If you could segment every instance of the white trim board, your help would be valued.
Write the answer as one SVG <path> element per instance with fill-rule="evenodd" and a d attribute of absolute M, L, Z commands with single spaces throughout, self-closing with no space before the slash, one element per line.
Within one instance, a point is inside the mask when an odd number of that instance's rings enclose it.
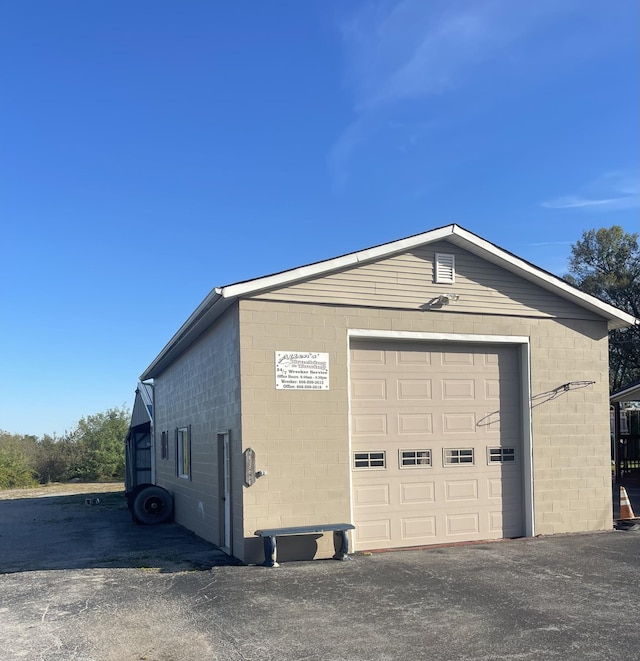
<path fill-rule="evenodd" d="M 487 343 L 502 344 L 502 343 L 515 344 L 529 344 L 529 336 L 512 336 L 477 334 L 468 334 L 412 331 L 390 331 L 363 329 L 348 329 L 348 336 L 356 338 L 424 340 L 427 341 L 439 341 Z"/>

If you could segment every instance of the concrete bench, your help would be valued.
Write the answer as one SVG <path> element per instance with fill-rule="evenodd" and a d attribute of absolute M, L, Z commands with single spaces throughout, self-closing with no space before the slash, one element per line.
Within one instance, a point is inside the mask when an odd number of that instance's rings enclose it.
<path fill-rule="evenodd" d="M 325 532 L 333 532 L 335 553 L 333 558 L 339 560 L 344 560 L 348 559 L 348 542 L 347 531 L 355 529 L 354 525 L 346 523 L 341 523 L 337 524 L 327 524 L 313 525 L 257 530 L 254 534 L 259 537 L 263 538 L 265 560 L 263 564 L 267 567 L 278 567 L 276 545 L 278 536 L 289 536 L 311 534 L 321 534 Z"/>

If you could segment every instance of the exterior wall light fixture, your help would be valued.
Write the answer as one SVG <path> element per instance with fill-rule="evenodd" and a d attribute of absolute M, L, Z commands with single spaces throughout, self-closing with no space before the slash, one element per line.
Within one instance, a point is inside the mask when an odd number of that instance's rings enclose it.
<path fill-rule="evenodd" d="M 459 300 L 459 294 L 449 293 L 447 294 L 443 294 L 438 297 L 437 303 L 441 305 L 448 305 L 451 301 L 455 301 Z"/>

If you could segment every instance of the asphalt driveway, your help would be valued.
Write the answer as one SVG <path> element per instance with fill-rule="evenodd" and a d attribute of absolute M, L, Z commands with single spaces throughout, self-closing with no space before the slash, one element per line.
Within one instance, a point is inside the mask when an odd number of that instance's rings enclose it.
<path fill-rule="evenodd" d="M 279 569 L 232 565 L 220 551 L 174 524 L 148 527 L 133 525 L 119 494 L 105 494 L 99 505 L 85 505 L 85 495 L 0 501 L 0 653 L 2 660 L 81 661 L 288 660 L 428 660 L 549 659 L 640 659 L 636 619 L 640 603 L 640 532 L 616 531 L 414 551 L 358 555 L 348 562 L 322 561 L 283 564 Z"/>

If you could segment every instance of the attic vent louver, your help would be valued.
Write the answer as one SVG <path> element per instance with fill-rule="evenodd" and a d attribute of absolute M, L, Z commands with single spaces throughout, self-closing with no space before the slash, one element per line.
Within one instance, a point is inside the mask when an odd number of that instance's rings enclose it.
<path fill-rule="evenodd" d="M 435 283 L 452 284 L 455 282 L 455 255 L 451 254 L 437 253 L 435 255 Z"/>

